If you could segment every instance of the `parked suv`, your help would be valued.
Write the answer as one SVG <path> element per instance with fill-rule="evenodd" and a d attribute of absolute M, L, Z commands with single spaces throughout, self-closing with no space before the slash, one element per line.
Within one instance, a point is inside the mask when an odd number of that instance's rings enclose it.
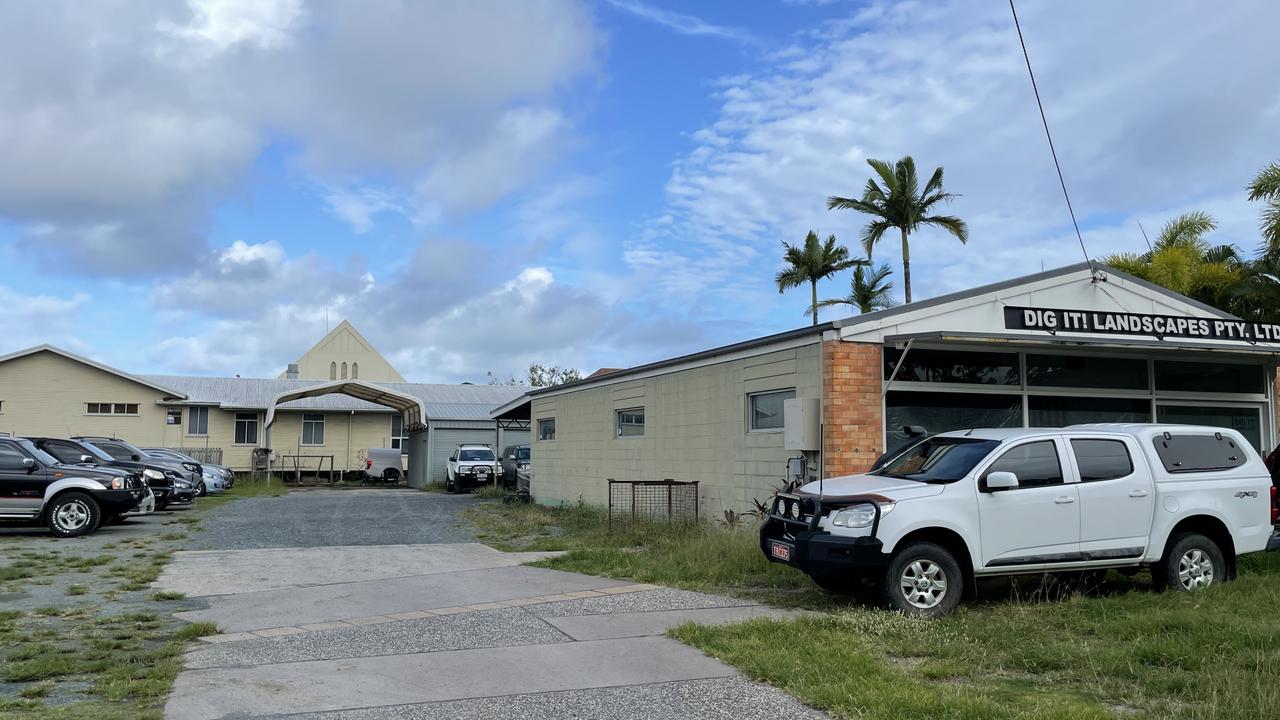
<path fill-rule="evenodd" d="M 529 470 L 531 455 L 531 446 L 526 444 L 508 446 L 503 450 L 500 461 L 501 471 L 501 481 L 504 486 L 513 487 L 517 485 L 517 477 L 520 470 Z"/>
<path fill-rule="evenodd" d="M 115 467 L 136 468 L 141 470 L 153 488 L 169 486 L 170 492 L 163 502 L 157 493 L 157 509 L 163 509 L 172 504 L 188 504 L 194 502 L 197 494 L 197 483 L 201 476 L 197 465 L 195 471 L 184 463 L 158 458 L 147 457 L 142 450 L 121 439 L 95 436 L 73 436 L 72 439 L 92 447 L 112 458 L 111 466 Z"/>
<path fill-rule="evenodd" d="M 207 485 L 211 475 L 216 478 L 215 482 L 223 489 L 229 489 L 233 487 L 236 474 L 226 466 L 199 461 L 190 455 L 170 448 L 144 447 L 142 449 L 148 456 L 177 461 L 190 464 L 201 468 L 202 473 Z M 210 486 L 211 490 L 216 489 Z"/>
<path fill-rule="evenodd" d="M 42 520 L 54 534 L 63 537 L 74 537 L 93 532 L 108 518 L 127 512 L 141 503 L 146 496 L 146 487 L 138 478 L 88 467 L 82 467 L 60 464 L 56 458 L 40 449 L 29 440 L 21 438 L 0 438 L 0 519 Z"/>
<path fill-rule="evenodd" d="M 890 607 L 908 614 L 935 616 L 950 612 L 979 577 L 1030 573 L 1149 568 L 1156 585 L 1191 592 L 1235 576 L 1237 555 L 1280 547 L 1271 529 L 1278 516 L 1276 493 L 1260 457 L 1238 432 L 1219 428 L 1149 424 L 1102 424 L 1053 429 L 977 429 L 936 435 L 909 448 L 873 472 L 809 483 L 795 493 L 777 495 L 760 533 L 761 549 L 770 560 L 791 565 L 809 574 L 821 587 L 834 591 L 850 590 L 863 579 L 879 584 Z"/>
<path fill-rule="evenodd" d="M 491 483 L 499 471 L 496 456 L 490 446 L 483 444 L 462 444 L 457 446 L 449 458 L 446 470 L 446 490 L 450 492 L 462 492 L 468 488 Z"/>

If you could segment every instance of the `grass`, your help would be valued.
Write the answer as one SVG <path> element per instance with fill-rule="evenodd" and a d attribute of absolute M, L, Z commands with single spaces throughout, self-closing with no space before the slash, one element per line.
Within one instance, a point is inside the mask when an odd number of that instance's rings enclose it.
<path fill-rule="evenodd" d="M 182 653 L 192 639 L 220 632 L 212 623 L 187 624 L 169 614 L 174 608 L 154 603 L 182 601 L 184 594 L 149 589 L 171 558 L 175 541 L 198 529 L 205 512 L 233 499 L 282 495 L 285 491 L 280 483 L 241 481 L 234 490 L 202 499 L 196 508 L 164 523 L 143 536 L 96 544 L 76 555 L 59 548 L 44 550 L 44 538 L 7 538 L 1 554 L 6 564 L 0 568 L 0 592 L 30 593 L 35 585 L 51 585 L 50 590 L 40 591 L 41 605 L 27 610 L 0 610 L 0 720 L 15 718 L 48 718 L 52 720 L 161 720 L 165 701 L 182 666 Z M 158 613 L 139 608 L 166 608 Z"/>
<path fill-rule="evenodd" d="M 673 636 L 741 669 L 748 677 L 775 685 L 836 717 L 871 720 L 924 717 L 969 718 L 1096 718 L 1127 717 L 1193 720 L 1280 717 L 1280 553 L 1243 556 L 1239 579 L 1199 594 L 1153 593 L 1145 574 L 1130 578 L 1112 572 L 1101 586 L 1081 595 L 1075 586 L 1040 577 L 981 583 L 978 600 L 937 621 L 916 620 L 881 610 L 861 599 L 831 595 L 817 589 L 802 573 L 763 560 L 752 527 L 727 528 L 705 524 L 683 527 L 643 526 L 609 534 L 602 510 L 483 503 L 467 511 L 479 539 L 503 550 L 566 550 L 562 556 L 538 564 L 549 567 L 710 592 L 824 611 L 792 620 L 759 620 L 719 627 L 684 625 L 672 631 Z"/>

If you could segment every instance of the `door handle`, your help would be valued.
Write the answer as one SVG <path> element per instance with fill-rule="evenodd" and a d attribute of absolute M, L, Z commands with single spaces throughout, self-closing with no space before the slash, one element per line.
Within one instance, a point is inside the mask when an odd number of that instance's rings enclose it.
<path fill-rule="evenodd" d="M 1129 497 L 1134 498 L 1139 498 L 1146 497 L 1149 493 L 1145 490 L 1133 490 L 1129 493 Z"/>
<path fill-rule="evenodd" d="M 1055 504 L 1069 504 L 1074 502 L 1074 498 L 1067 496 L 1060 496 L 1055 499 Z"/>

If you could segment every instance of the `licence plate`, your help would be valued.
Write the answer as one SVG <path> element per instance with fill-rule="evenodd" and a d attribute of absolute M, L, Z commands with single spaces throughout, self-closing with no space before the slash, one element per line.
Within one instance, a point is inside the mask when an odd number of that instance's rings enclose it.
<path fill-rule="evenodd" d="M 785 561 L 790 561 L 792 549 L 790 545 L 775 541 L 771 541 L 770 548 L 770 553 L 773 558 Z"/>

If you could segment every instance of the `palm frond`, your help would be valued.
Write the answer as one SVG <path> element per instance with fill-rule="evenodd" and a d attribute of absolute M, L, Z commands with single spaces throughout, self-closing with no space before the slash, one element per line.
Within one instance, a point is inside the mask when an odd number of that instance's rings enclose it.
<path fill-rule="evenodd" d="M 1167 222 L 1161 229 L 1153 246 L 1153 250 L 1157 251 L 1174 246 L 1191 247 L 1201 252 L 1206 249 L 1202 236 L 1218 227 L 1216 221 L 1207 213 L 1200 211 L 1193 211 L 1174 218 Z"/>
<path fill-rule="evenodd" d="M 861 240 L 865 254 L 868 258 L 872 257 L 874 247 L 880 240 L 885 232 L 896 227 L 896 225 L 885 219 L 870 222 L 864 229 Z"/>
<path fill-rule="evenodd" d="M 1263 199 L 1274 200 L 1280 200 L 1280 162 L 1273 162 L 1261 170 L 1251 183 L 1247 187 L 1249 200 L 1254 201 Z"/>
<path fill-rule="evenodd" d="M 885 161 L 877 159 L 868 158 L 866 161 L 880 177 L 884 185 L 885 192 L 883 194 L 889 196 L 898 194 L 900 190 L 897 177 L 895 172 L 895 168 Z"/>
<path fill-rule="evenodd" d="M 921 223 L 935 226 L 944 229 L 957 238 L 962 244 L 967 243 L 968 235 L 968 231 L 967 224 L 960 218 L 953 216 L 929 216 L 921 219 Z"/>
<path fill-rule="evenodd" d="M 939 166 L 935 170 L 933 174 L 925 185 L 921 192 L 922 196 L 927 197 L 934 193 L 940 192 L 943 185 L 943 167 Z"/>

